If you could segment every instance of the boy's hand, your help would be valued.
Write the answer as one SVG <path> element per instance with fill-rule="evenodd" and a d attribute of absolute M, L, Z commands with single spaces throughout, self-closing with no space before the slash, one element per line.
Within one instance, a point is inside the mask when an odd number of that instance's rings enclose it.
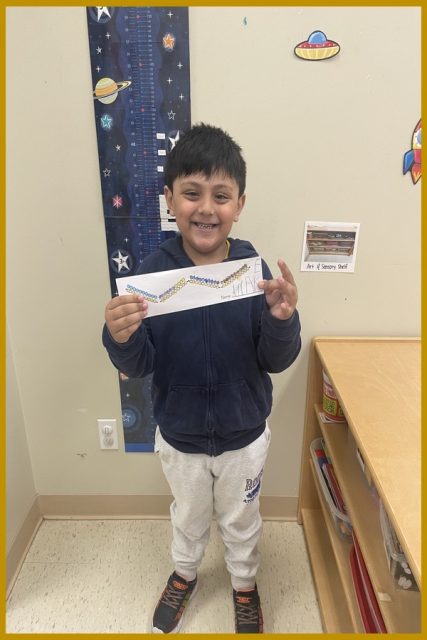
<path fill-rule="evenodd" d="M 136 294 L 130 295 L 123 295 L 115 297 L 107 304 L 105 311 L 105 321 L 108 329 L 113 339 L 119 343 L 125 343 L 138 328 L 147 314 L 148 308 L 148 304 L 143 297 Z"/>
<path fill-rule="evenodd" d="M 267 303 L 270 309 L 271 314 L 278 319 L 284 320 L 291 317 L 295 309 L 298 297 L 297 288 L 292 274 L 283 259 L 279 259 L 277 263 L 281 272 L 281 276 L 275 279 L 267 280 L 262 280 L 258 282 L 258 286 L 264 290 Z"/>

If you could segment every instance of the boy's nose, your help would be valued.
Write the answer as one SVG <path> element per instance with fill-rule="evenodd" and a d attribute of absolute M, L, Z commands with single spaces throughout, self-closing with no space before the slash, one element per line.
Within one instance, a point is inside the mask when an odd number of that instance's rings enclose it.
<path fill-rule="evenodd" d="M 200 203 L 200 207 L 199 210 L 202 215 L 213 215 L 214 213 L 214 208 L 213 203 L 211 199 L 205 199 Z"/>

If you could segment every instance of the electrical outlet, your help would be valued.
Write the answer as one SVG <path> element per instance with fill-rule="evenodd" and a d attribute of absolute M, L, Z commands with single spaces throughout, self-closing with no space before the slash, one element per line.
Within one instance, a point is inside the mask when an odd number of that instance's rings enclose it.
<path fill-rule="evenodd" d="M 101 449 L 118 449 L 118 444 L 117 423 L 116 419 L 97 419 L 100 442 Z"/>

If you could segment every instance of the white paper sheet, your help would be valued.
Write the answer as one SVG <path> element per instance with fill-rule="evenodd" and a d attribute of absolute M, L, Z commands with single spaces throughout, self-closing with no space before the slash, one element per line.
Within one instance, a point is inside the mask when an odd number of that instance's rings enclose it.
<path fill-rule="evenodd" d="M 205 265 L 115 279 L 119 295 L 134 293 L 141 294 L 149 303 L 148 316 L 153 316 L 220 303 L 228 302 L 244 298 L 263 294 L 257 283 L 263 279 L 261 257 L 256 257 L 210 265 Z"/>

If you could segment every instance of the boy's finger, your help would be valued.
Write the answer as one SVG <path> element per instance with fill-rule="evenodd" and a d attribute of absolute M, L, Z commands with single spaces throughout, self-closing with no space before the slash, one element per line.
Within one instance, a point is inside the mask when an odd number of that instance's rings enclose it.
<path fill-rule="evenodd" d="M 279 259 L 278 261 L 278 265 L 282 275 L 284 279 L 291 283 L 292 285 L 296 286 L 296 284 L 292 274 L 287 265 L 283 259 Z"/>
<path fill-rule="evenodd" d="M 126 342 L 129 338 L 138 328 L 141 324 L 141 320 L 137 320 L 137 321 L 124 327 L 119 329 L 115 331 L 114 339 L 118 342 Z"/>
<path fill-rule="evenodd" d="M 144 303 L 145 301 L 143 297 L 136 294 L 117 296 L 111 299 L 106 307 L 110 310 L 114 310 L 127 305 L 140 303 Z"/>
<path fill-rule="evenodd" d="M 272 279 L 270 280 L 262 280 L 258 282 L 258 286 L 262 289 L 263 289 L 265 293 L 270 293 L 278 288 L 278 286 L 277 279 Z"/>
<path fill-rule="evenodd" d="M 143 300 L 143 297 L 136 294 L 126 294 L 122 295 L 116 296 L 111 299 L 109 304 L 111 308 L 115 308 L 122 305 L 132 303 L 138 302 Z"/>

